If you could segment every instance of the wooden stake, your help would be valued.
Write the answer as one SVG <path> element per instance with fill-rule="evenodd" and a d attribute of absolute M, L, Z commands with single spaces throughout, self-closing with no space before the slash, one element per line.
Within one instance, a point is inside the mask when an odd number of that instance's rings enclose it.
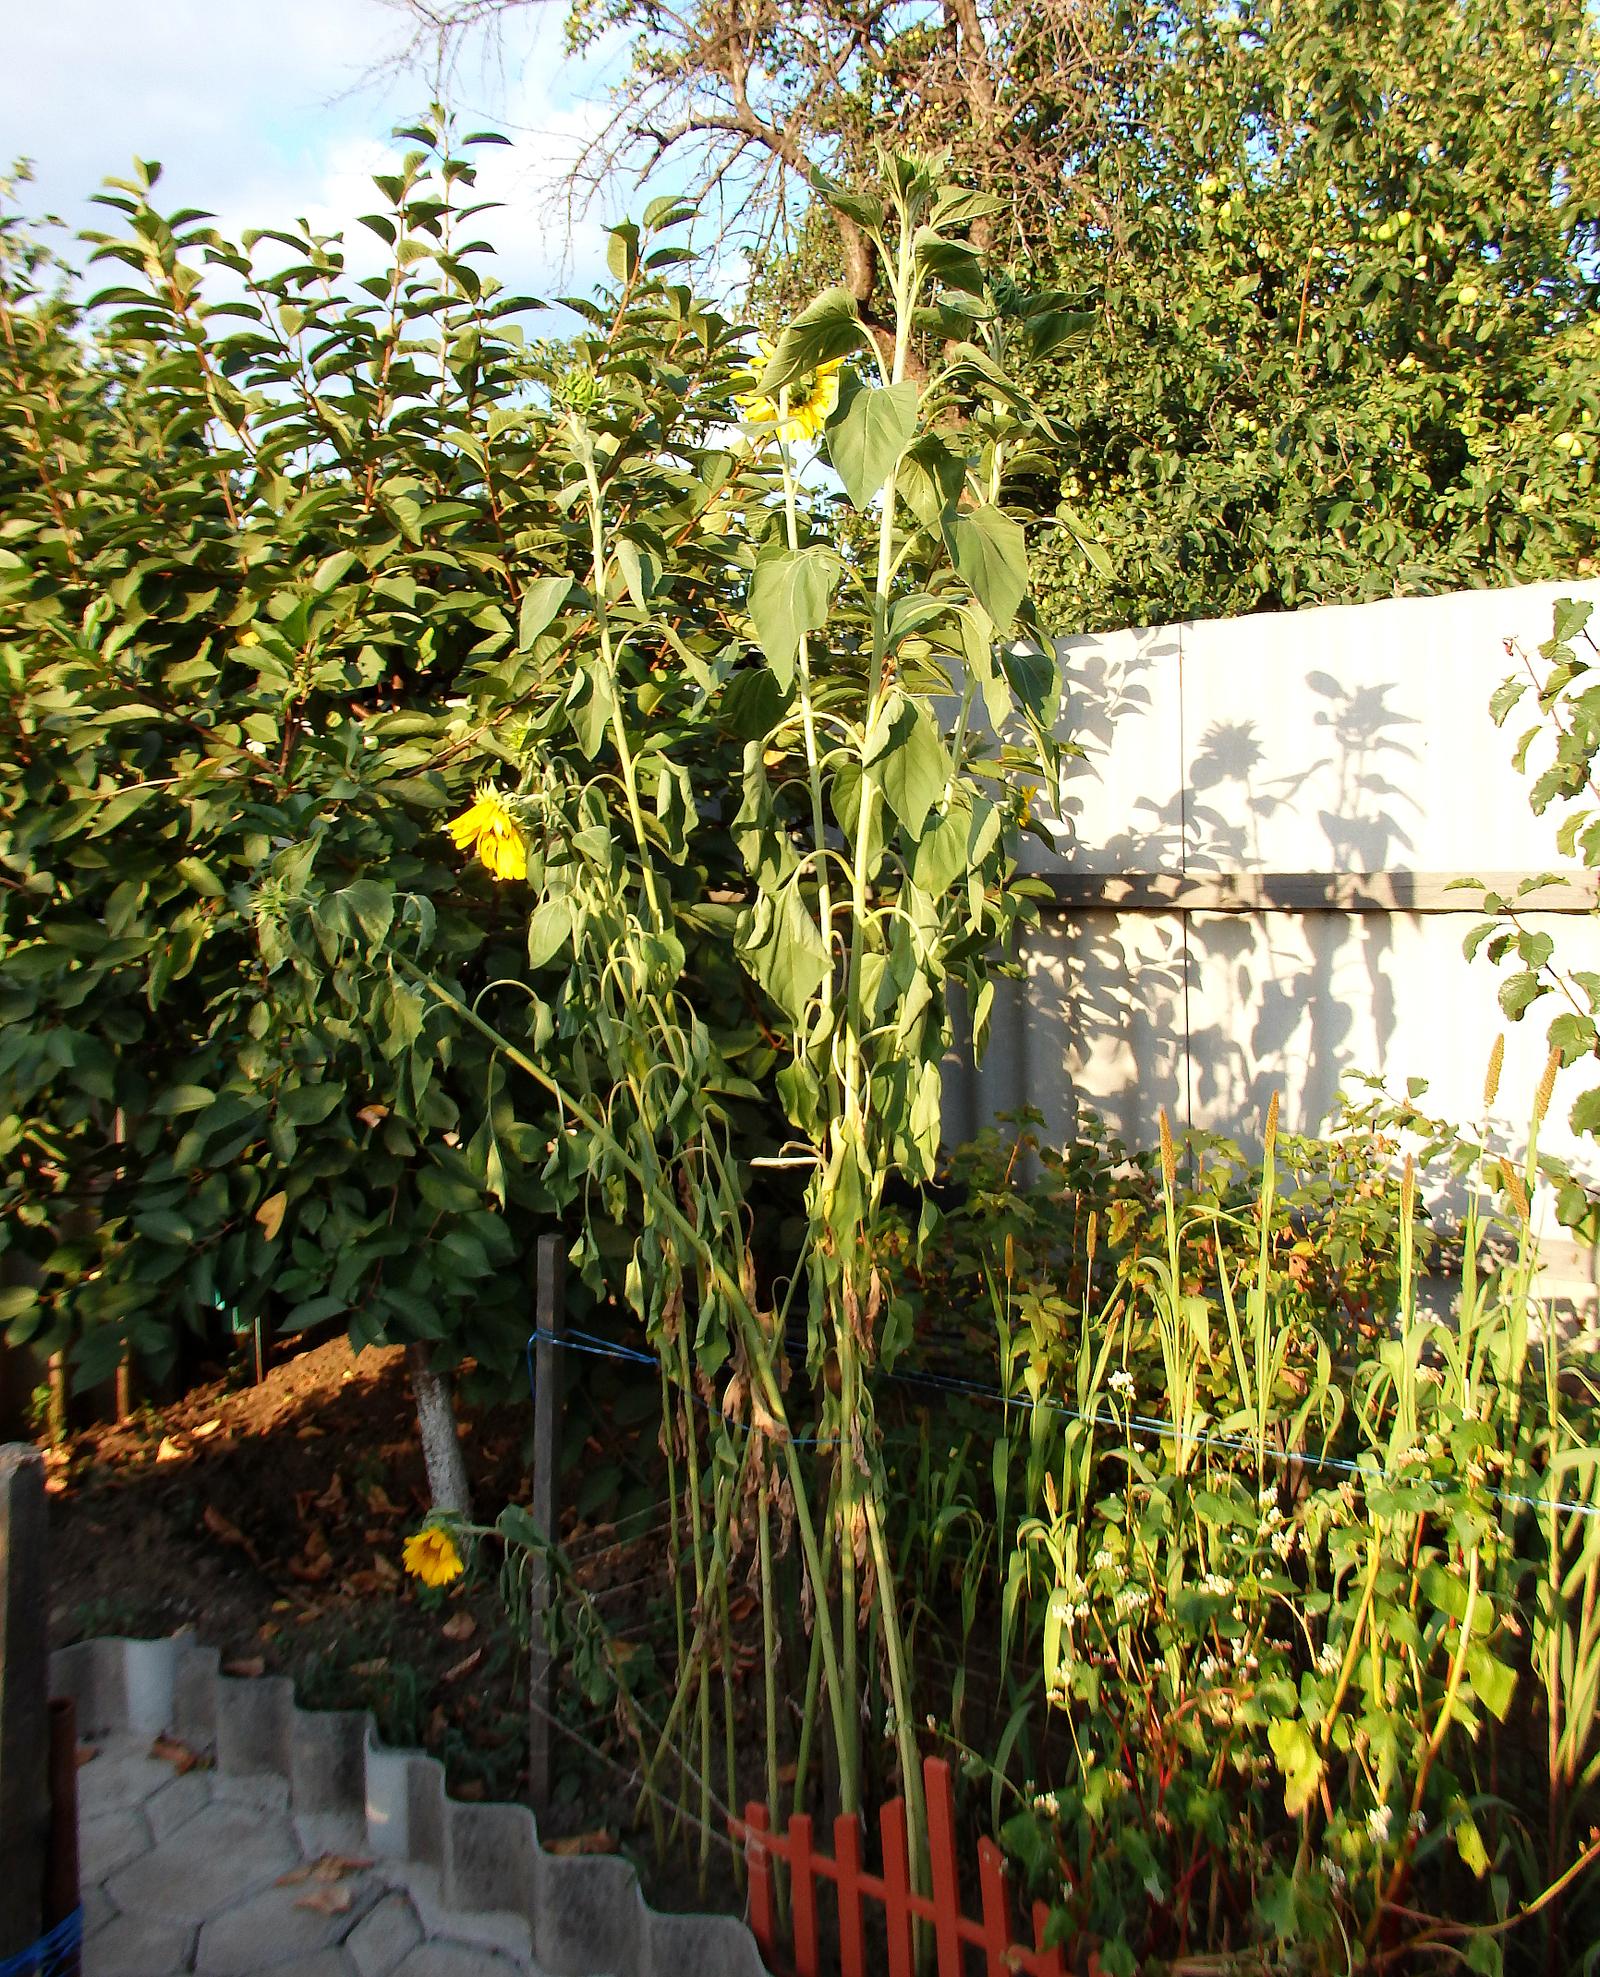
<path fill-rule="evenodd" d="M 559 1536 L 561 1459 L 563 1418 L 561 1341 L 564 1334 L 565 1239 L 558 1234 L 541 1236 L 537 1248 L 536 1299 L 537 1332 L 534 1347 L 534 1452 L 530 1512 L 533 1522 L 552 1544 Z M 548 1808 L 551 1783 L 551 1713 L 554 1702 L 553 1670 L 542 1623 L 552 1594 L 549 1567 L 541 1555 L 532 1562 L 529 1592 L 529 1802 L 537 1813 Z"/>

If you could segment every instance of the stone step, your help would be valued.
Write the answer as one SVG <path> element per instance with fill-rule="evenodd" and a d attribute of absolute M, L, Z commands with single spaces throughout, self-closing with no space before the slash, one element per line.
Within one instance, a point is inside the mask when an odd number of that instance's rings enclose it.
<path fill-rule="evenodd" d="M 366 1713 L 300 1710 L 288 1678 L 237 1679 L 221 1674 L 218 1653 L 183 1633 L 160 1640 L 95 1639 L 51 1656 L 51 1693 L 75 1699 L 79 1737 L 101 1747 L 79 1774 L 86 1977 L 258 1977 L 596 1977 L 762 1977 L 763 1966 L 750 1930 L 729 1916 L 659 1914 L 646 1905 L 633 1867 L 614 1856 L 552 1856 L 539 1846 L 534 1813 L 519 1804 L 468 1804 L 447 1798 L 443 1765 L 423 1752 L 387 1749 Z M 337 1882 L 351 1906 L 328 1915 L 302 1905 L 308 1885 L 279 1877 L 328 1853 L 372 1859 Z M 212 1768 L 184 1772 L 148 1753 L 161 1735 L 212 1759 Z"/>

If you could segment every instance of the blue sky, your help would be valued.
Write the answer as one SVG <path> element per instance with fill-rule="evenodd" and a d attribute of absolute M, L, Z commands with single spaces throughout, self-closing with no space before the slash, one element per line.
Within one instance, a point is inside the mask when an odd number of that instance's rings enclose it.
<path fill-rule="evenodd" d="M 364 236 L 348 222 L 374 205 L 370 176 L 394 151 L 390 128 L 425 105 L 430 91 L 423 75 L 374 74 L 403 37 L 402 20 L 378 0 L 72 0 L 13 0 L 7 10 L 5 63 L 0 64 L 0 167 L 23 155 L 34 160 L 35 183 L 23 193 L 27 208 L 58 213 L 72 227 L 101 224 L 87 200 L 105 175 L 126 175 L 134 152 L 164 164 L 160 204 L 208 208 L 228 235 L 305 214 L 320 232 L 346 228 L 353 245 Z M 561 59 L 559 6 L 520 9 L 508 27 L 502 65 L 469 58 L 455 84 L 457 102 L 471 122 L 495 123 L 514 139 L 510 149 L 482 152 L 481 193 L 507 203 L 484 224 L 502 254 L 501 279 L 539 295 L 586 288 L 604 274 L 604 217 L 599 211 L 578 222 L 572 239 L 553 195 L 584 136 L 601 122 L 608 74 L 594 63 L 577 70 Z"/>

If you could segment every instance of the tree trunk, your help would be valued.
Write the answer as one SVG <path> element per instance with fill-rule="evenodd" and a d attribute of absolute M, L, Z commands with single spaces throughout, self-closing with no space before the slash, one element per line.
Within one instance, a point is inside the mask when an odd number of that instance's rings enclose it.
<path fill-rule="evenodd" d="M 406 1346 L 406 1361 L 416 1405 L 419 1429 L 433 1509 L 469 1517 L 471 1508 L 468 1479 L 456 1429 L 451 1383 L 432 1369 L 430 1349 L 425 1342 L 412 1342 Z"/>

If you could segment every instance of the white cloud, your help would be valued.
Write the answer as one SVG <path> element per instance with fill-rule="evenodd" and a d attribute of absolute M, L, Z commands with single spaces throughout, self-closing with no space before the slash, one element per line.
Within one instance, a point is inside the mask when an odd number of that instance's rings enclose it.
<path fill-rule="evenodd" d="M 134 153 L 163 161 L 160 204 L 206 208 L 227 235 L 303 216 L 320 232 L 345 231 L 354 258 L 369 258 L 354 218 L 382 204 L 369 181 L 400 149 L 387 135 L 395 122 L 414 116 L 429 94 L 424 77 L 382 69 L 402 32 L 396 13 L 375 0 L 150 0 L 142 8 L 119 0 L 58 0 L 48 7 L 14 1 L 7 24 L 7 60 L 0 74 L 0 127 L 9 153 L 34 159 L 35 182 L 23 195 L 30 210 L 58 212 L 72 228 L 108 223 L 88 201 L 103 176 L 127 176 Z M 557 9 L 517 16 L 526 56 L 502 77 L 474 65 L 457 76 L 456 92 L 476 97 L 464 119 L 505 128 L 512 145 L 479 151 L 481 196 L 503 202 L 503 210 L 485 215 L 480 231 L 498 247 L 500 279 L 537 294 L 590 285 L 604 273 L 604 228 L 597 214 L 577 223 L 570 241 L 557 194 L 564 171 L 603 118 L 601 71 L 562 63 Z"/>

